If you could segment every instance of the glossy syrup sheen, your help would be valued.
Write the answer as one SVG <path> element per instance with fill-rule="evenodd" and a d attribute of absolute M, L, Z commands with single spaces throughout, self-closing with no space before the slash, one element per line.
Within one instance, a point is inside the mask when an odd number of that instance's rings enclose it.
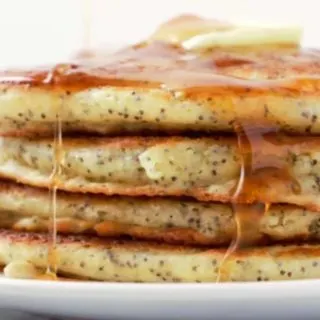
<path fill-rule="evenodd" d="M 200 93 L 210 96 L 217 94 L 252 95 L 260 94 L 303 95 L 320 87 L 320 53 L 314 50 L 302 50 L 292 47 L 282 47 L 275 51 L 268 48 L 258 52 L 242 49 L 228 51 L 212 50 L 205 52 L 188 52 L 178 45 L 169 44 L 164 42 L 146 42 L 122 50 L 112 55 L 107 55 L 88 51 L 73 63 L 60 64 L 55 66 L 34 71 L 10 71 L 2 73 L 0 83 L 9 84 L 45 87 L 49 90 L 81 90 L 93 87 L 109 85 L 120 87 L 132 86 L 140 88 L 156 88 L 168 90 L 179 90 L 189 98 L 196 96 Z M 220 276 L 218 280 L 223 280 L 227 273 L 228 259 L 237 249 L 249 246 L 255 238 L 260 217 L 268 210 L 269 203 L 256 203 L 251 207 L 250 212 L 238 203 L 239 197 L 253 198 L 267 185 L 280 181 L 290 185 L 295 194 L 300 192 L 300 186 L 292 177 L 286 165 L 275 156 L 262 157 L 260 148 L 266 140 L 268 135 L 278 135 L 278 128 L 256 128 L 239 119 L 234 124 L 242 159 L 241 173 L 237 186 L 233 191 L 232 205 L 237 222 L 237 236 L 229 248 L 223 263 L 220 267 Z M 51 279 L 55 278 L 58 257 L 55 250 L 56 236 L 56 201 L 57 181 L 59 181 L 63 143 L 63 134 L 61 128 L 61 109 L 56 121 L 54 168 L 51 181 L 52 213 L 52 224 L 50 230 L 52 237 L 52 242 L 49 249 L 48 270 L 47 276 Z M 251 70 L 264 70 L 266 74 L 265 79 L 248 79 Z M 231 77 L 228 73 L 229 68 L 243 68 L 245 72 L 243 77 Z M 285 139 L 274 139 L 268 142 L 275 143 L 288 147 Z M 231 104 L 237 116 L 237 105 Z M 279 69 L 284 73 L 292 76 L 283 77 Z"/>
<path fill-rule="evenodd" d="M 61 174 L 62 148 L 63 139 L 62 138 L 62 129 L 60 116 L 58 114 L 58 118 L 55 125 L 54 146 L 54 160 L 53 169 L 51 177 L 50 193 L 51 201 L 51 209 L 52 215 L 51 220 L 49 226 L 49 233 L 50 231 L 52 241 L 49 245 L 48 252 L 48 265 L 46 275 L 53 279 L 56 279 L 58 260 L 59 258 L 56 251 L 57 227 L 57 192 L 58 188 L 57 186 L 59 182 L 59 177 Z"/>
<path fill-rule="evenodd" d="M 287 143 L 287 139 L 283 138 L 276 128 L 258 128 L 244 122 L 237 122 L 234 129 L 237 135 L 238 145 L 241 156 L 241 172 L 236 186 L 233 191 L 232 202 L 231 202 L 236 222 L 237 230 L 237 234 L 230 245 L 220 266 L 219 273 L 218 282 L 229 279 L 228 268 L 228 263 L 229 259 L 236 251 L 250 246 L 262 235 L 258 233 L 261 218 L 268 212 L 271 203 L 255 203 L 249 199 L 255 199 L 263 189 L 278 183 L 285 184 L 291 189 L 294 194 L 298 194 L 302 191 L 299 182 L 291 175 L 287 162 L 275 155 L 269 156 L 262 152 L 261 147 L 269 143 L 283 146 L 283 150 L 292 147 Z M 249 207 L 238 202 L 241 198 L 245 198 L 253 204 Z M 270 135 L 279 138 L 270 140 Z"/>
<path fill-rule="evenodd" d="M 145 42 L 132 47 L 125 48 L 113 54 L 95 53 L 86 52 L 84 58 L 76 59 L 74 63 L 59 64 L 52 67 L 45 67 L 29 71 L 21 70 L 2 72 L 0 76 L 0 83 L 22 85 L 48 87 L 48 89 L 75 90 L 75 91 L 98 86 L 108 86 L 125 87 L 132 86 L 140 88 L 166 88 L 170 90 L 181 90 L 190 96 L 200 92 L 206 95 L 219 94 L 294 94 L 300 91 L 308 91 L 319 88 L 320 62 L 320 53 L 316 50 L 305 50 L 290 48 L 283 48 L 275 50 L 264 49 L 265 51 L 254 53 L 238 51 L 229 51 L 214 50 L 206 52 L 198 52 L 186 51 L 181 46 L 160 42 Z M 229 75 L 229 70 L 234 67 L 244 71 L 241 78 Z M 256 70 L 265 73 L 265 77 L 250 79 Z"/>

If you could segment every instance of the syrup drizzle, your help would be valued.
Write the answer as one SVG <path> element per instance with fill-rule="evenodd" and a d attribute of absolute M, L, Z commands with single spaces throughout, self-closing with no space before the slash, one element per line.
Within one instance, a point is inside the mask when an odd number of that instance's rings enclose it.
<path fill-rule="evenodd" d="M 77 55 L 77 59 L 79 58 L 84 59 L 89 58 L 93 55 L 92 48 L 92 5 L 91 0 L 82 0 L 82 11 L 83 33 L 83 41 L 82 46 L 80 51 Z"/>
<path fill-rule="evenodd" d="M 83 0 L 83 23 L 84 27 L 83 44 L 83 48 L 86 50 L 90 50 L 91 46 L 92 30 L 91 31 L 92 23 L 92 9 L 91 0 Z"/>
<path fill-rule="evenodd" d="M 238 143 L 238 147 L 241 157 L 241 166 L 239 178 L 235 187 L 232 193 L 232 199 L 231 203 L 236 223 L 236 236 L 230 245 L 220 265 L 218 272 L 217 282 L 231 279 L 228 270 L 228 261 L 231 256 L 237 253 L 237 250 L 242 249 L 251 245 L 260 237 L 259 228 L 260 219 L 268 212 L 270 206 L 270 202 L 262 203 L 253 203 L 249 206 L 239 203 L 240 200 L 250 203 L 256 199 L 261 191 L 273 184 L 281 183 L 289 186 L 296 195 L 302 191 L 299 183 L 291 174 L 288 164 L 283 157 L 279 157 L 275 154 L 265 155 L 261 152 L 266 143 L 271 143 L 283 144 L 283 148 L 288 148 L 285 139 L 281 139 L 281 135 L 277 128 L 271 128 L 256 127 L 243 121 L 236 122 L 235 129 Z M 276 136 L 275 140 L 270 142 L 269 135 Z"/>
<path fill-rule="evenodd" d="M 49 246 L 48 253 L 48 265 L 46 275 L 53 279 L 56 279 L 58 258 L 56 250 L 57 234 L 57 192 L 59 180 L 61 173 L 62 151 L 63 142 L 62 129 L 61 112 L 61 108 L 58 108 L 57 117 L 54 130 L 53 149 L 53 170 L 50 178 L 51 182 L 50 190 L 51 198 L 51 210 L 52 214 L 50 226 L 49 231 L 51 235 L 51 242 Z"/>
<path fill-rule="evenodd" d="M 38 278 L 44 280 L 57 280 L 57 266 L 59 257 L 58 257 L 56 248 L 57 238 L 57 194 L 58 186 L 61 174 L 61 170 L 63 146 L 62 119 L 63 100 L 61 103 L 57 105 L 56 114 L 56 120 L 53 127 L 52 152 L 52 166 L 53 164 L 52 172 L 50 178 L 50 182 L 49 195 L 51 199 L 50 204 L 51 218 L 49 224 L 49 232 L 51 236 L 51 240 L 48 246 L 48 255 L 47 268 L 46 273 Z M 61 72 L 61 67 L 57 67 L 52 69 L 48 74 L 43 83 L 50 86 L 54 86 L 58 79 Z"/>
<path fill-rule="evenodd" d="M 63 133 L 62 122 L 63 100 L 57 109 L 56 120 L 54 124 L 53 137 L 53 168 L 50 180 L 50 188 L 51 206 L 50 204 L 52 214 L 50 223 L 49 224 L 49 231 L 51 235 L 51 241 L 48 248 L 48 254 L 47 269 L 45 275 L 38 277 L 44 280 L 59 280 L 57 273 L 57 268 L 59 256 L 58 256 L 56 248 L 57 240 L 57 195 L 59 180 L 62 170 L 63 148 Z M 84 0 L 84 48 L 83 53 L 90 52 L 91 36 L 91 0 Z M 47 78 L 44 81 L 45 84 L 59 85 L 59 81 L 65 70 L 65 65 L 55 67 L 49 74 Z"/>

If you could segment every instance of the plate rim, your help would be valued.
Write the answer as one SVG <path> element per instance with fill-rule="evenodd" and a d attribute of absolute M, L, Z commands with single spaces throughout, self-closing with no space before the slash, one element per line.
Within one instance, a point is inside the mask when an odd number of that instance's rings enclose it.
<path fill-rule="evenodd" d="M 320 294 L 320 279 L 300 280 L 290 280 L 263 282 L 216 283 L 124 283 L 84 281 L 49 281 L 39 280 L 13 279 L 1 277 L 0 282 L 1 291 L 21 292 L 21 294 L 25 294 L 25 290 L 30 290 L 31 295 L 37 295 L 43 291 L 53 296 L 62 291 L 71 293 L 73 296 L 94 295 L 96 296 L 103 295 L 103 297 L 110 296 L 114 298 L 129 299 L 141 297 L 152 300 L 160 296 L 165 293 L 170 295 L 170 299 L 173 295 L 176 300 L 185 300 L 192 296 L 192 298 L 199 301 L 211 300 L 213 297 L 221 299 L 252 299 L 253 293 L 257 299 L 269 297 L 273 299 L 280 298 L 296 298 L 301 297 L 302 293 L 309 295 Z M 155 296 L 149 294 L 154 292 Z"/>

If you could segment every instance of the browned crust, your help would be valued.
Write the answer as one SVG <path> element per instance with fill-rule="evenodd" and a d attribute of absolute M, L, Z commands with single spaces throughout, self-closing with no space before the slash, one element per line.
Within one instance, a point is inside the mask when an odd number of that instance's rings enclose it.
<path fill-rule="evenodd" d="M 198 248 L 186 246 L 178 246 L 166 245 L 150 242 L 142 242 L 102 239 L 94 237 L 75 236 L 58 236 L 56 246 L 56 253 L 55 257 L 58 274 L 66 274 L 92 280 L 124 282 L 193 282 L 258 281 L 298 279 L 314 279 L 319 277 L 320 246 L 307 244 L 301 245 L 296 244 L 284 246 L 280 245 L 256 248 L 243 248 L 230 252 L 228 248 L 222 249 Z M 1 264 L 8 264 L 16 261 L 27 260 L 41 270 L 45 270 L 48 264 L 48 247 L 52 242 L 52 238 L 47 234 L 34 234 L 18 233 L 0 230 Z"/>
<path fill-rule="evenodd" d="M 96 236 L 108 238 L 118 238 L 129 237 L 135 240 L 133 241 L 140 240 L 155 241 L 159 243 L 164 243 L 178 245 L 208 246 L 210 245 L 216 247 L 220 244 L 225 244 L 225 239 L 220 240 L 215 238 L 205 237 L 200 233 L 190 228 L 176 228 L 164 229 L 147 227 L 133 226 L 127 226 L 124 224 L 107 222 L 102 224 L 109 226 L 109 230 L 105 231 L 101 234 L 97 231 L 92 230 L 80 233 L 86 235 Z M 59 222 L 56 228 L 58 233 L 62 235 L 66 235 L 79 234 L 74 232 L 72 228 L 64 227 L 60 227 Z M 260 245 L 266 243 L 261 235 L 261 239 L 257 239 L 255 245 Z M 47 232 L 42 228 L 33 228 L 31 232 Z M 20 228 L 14 226 L 10 229 L 14 231 L 21 232 Z M 99 230 L 99 225 L 94 229 Z M 124 227 L 126 231 L 123 231 Z"/>
<path fill-rule="evenodd" d="M 78 235 L 57 235 L 57 243 L 62 245 L 75 243 L 85 247 L 110 248 L 120 248 L 132 250 L 144 250 L 148 251 L 167 250 L 171 250 L 174 252 L 181 252 L 185 250 L 199 251 L 200 252 L 204 250 L 210 250 L 208 249 L 197 249 L 193 247 L 189 246 L 180 246 L 154 242 L 140 241 L 131 241 L 118 239 L 102 238 L 92 236 Z M 0 238 L 9 240 L 15 243 L 30 243 L 43 244 L 50 243 L 51 239 L 50 234 L 46 233 L 17 232 L 9 230 L 4 229 L 0 229 Z"/>
<path fill-rule="evenodd" d="M 208 137 L 193 137 L 171 136 L 167 137 L 145 136 L 128 136 L 106 137 L 97 137 L 82 135 L 75 137 L 63 137 L 61 150 L 66 150 L 74 148 L 111 148 L 118 149 L 122 148 L 129 149 L 133 149 L 141 147 L 145 148 L 162 145 L 169 147 L 178 143 L 199 142 L 203 142 L 209 146 L 213 144 L 234 147 L 238 146 L 237 137 L 233 135 L 223 134 L 216 135 Z M 298 153 L 320 150 L 320 137 L 315 135 L 302 136 L 288 135 L 278 133 L 263 134 L 259 133 L 261 128 L 252 128 L 257 131 L 256 138 L 259 138 L 259 150 L 252 150 L 258 154 L 276 154 L 280 156 L 291 151 Z M 54 142 L 54 138 L 30 138 L 15 138 L 32 143 L 49 144 Z M 244 144 L 241 151 L 249 151 L 244 148 L 249 146 Z"/>
<path fill-rule="evenodd" d="M 88 193 L 99 194 L 107 196 L 113 196 L 120 195 L 126 196 L 137 197 L 146 196 L 151 197 L 174 196 L 172 197 L 190 196 L 202 201 L 214 201 L 229 202 L 232 196 L 223 196 L 215 194 L 208 194 L 204 188 L 193 188 L 188 191 L 177 190 L 171 190 L 169 192 L 164 188 L 149 186 L 138 187 L 118 186 L 110 188 L 103 186 L 87 187 L 86 185 L 80 186 L 72 186 L 60 181 L 56 181 L 55 185 L 59 190 L 85 194 Z M 40 188 L 51 189 L 51 184 L 44 182 L 36 182 L 31 180 L 31 179 L 19 177 L 19 178 L 13 175 L 2 173 L 0 173 L 0 178 L 6 178 L 20 184 L 25 184 L 31 186 Z M 250 203 L 249 199 L 247 203 Z"/>
<path fill-rule="evenodd" d="M 58 181 L 54 184 L 58 189 L 69 192 L 82 193 L 102 194 L 108 196 L 121 195 L 125 196 L 138 197 L 144 196 L 151 197 L 161 197 L 166 196 L 177 197 L 186 196 L 191 197 L 199 201 L 215 201 L 225 203 L 229 203 L 233 200 L 233 195 L 231 191 L 227 194 L 210 193 L 204 188 L 191 188 L 187 190 L 177 189 L 169 189 L 165 187 L 149 186 L 135 187 L 137 186 L 125 186 L 113 185 L 112 187 L 102 186 L 77 185 L 62 181 Z M 257 201 L 267 203 L 282 203 L 284 198 L 292 195 L 291 187 L 280 182 L 275 181 L 272 185 L 272 188 L 270 187 L 265 190 L 261 190 L 257 195 L 251 195 L 246 194 L 240 195 L 237 199 L 237 203 L 249 204 Z M 4 173 L 0 173 L 0 177 L 14 181 L 18 183 L 26 184 L 30 186 L 50 189 L 51 185 L 50 181 L 44 182 L 35 181 L 31 179 L 21 177 L 17 177 L 13 174 Z M 320 206 L 311 201 L 307 201 L 302 197 L 297 205 L 302 205 L 311 210 L 320 210 Z"/>
<path fill-rule="evenodd" d="M 76 218 L 71 215 L 67 215 L 57 220 L 56 228 L 58 233 L 65 234 L 85 234 L 98 235 L 104 237 L 117 237 L 128 236 L 137 239 L 142 239 L 158 241 L 175 244 L 185 244 L 201 246 L 212 245 L 212 246 L 227 245 L 236 237 L 236 230 L 230 232 L 230 225 L 221 230 L 222 233 L 218 233 L 211 236 L 204 234 L 195 228 L 186 226 L 184 227 L 163 226 L 153 227 L 147 225 L 131 224 L 126 223 L 120 220 L 116 221 L 106 219 L 102 221 L 91 221 L 84 218 Z M 112 200 L 121 201 L 126 200 L 137 205 L 150 205 L 150 216 L 152 216 L 152 205 L 158 201 L 169 201 L 174 205 L 178 203 L 180 199 L 169 198 L 163 199 L 158 197 L 152 198 L 144 198 L 138 197 L 134 199 L 127 197 L 108 197 L 101 195 L 85 195 L 58 191 L 57 198 L 65 202 L 88 203 L 93 206 L 102 202 Z M 250 243 L 256 245 L 262 245 L 270 243 L 287 243 L 294 241 L 314 241 L 318 237 L 310 231 L 305 230 L 311 226 L 304 226 L 300 233 L 296 231 L 289 236 L 278 236 L 264 230 L 260 226 L 257 221 L 255 233 L 250 236 Z M 40 199 L 49 196 L 47 192 L 41 189 L 24 186 L 3 181 L 0 185 L 0 194 L 6 193 L 10 195 L 13 201 L 15 201 L 15 195 L 21 201 L 28 198 L 36 198 Z M 20 220 L 27 217 L 38 217 L 30 211 L 27 216 L 20 215 L 19 211 L 14 211 L 12 216 L 7 218 L 0 226 L 18 231 L 44 232 L 48 230 L 49 221 L 46 215 L 42 223 L 34 224 L 28 227 L 18 224 Z M 285 213 L 296 210 L 301 210 L 297 205 L 272 205 L 278 210 L 284 210 Z M 316 210 L 308 214 L 314 214 L 315 223 L 318 216 Z M 185 198 L 182 200 L 187 200 L 191 205 L 196 202 Z M 248 214 L 251 215 L 250 210 L 251 206 L 248 206 Z M 290 218 L 296 219 L 300 218 L 294 215 Z M 285 235 L 286 227 L 282 228 Z M 265 216 L 261 214 L 261 219 Z M 46 201 L 50 201 L 48 197 Z"/>
<path fill-rule="evenodd" d="M 82 247 L 87 248 L 91 247 L 108 249 L 113 248 L 136 251 L 143 251 L 155 253 L 159 252 L 176 253 L 181 254 L 190 252 L 209 255 L 222 254 L 226 252 L 227 248 L 217 248 L 213 249 L 209 248 L 197 248 L 190 246 L 179 246 L 153 242 L 142 241 L 133 241 L 114 239 L 110 239 L 79 235 L 75 236 L 67 235 L 57 235 L 57 245 L 63 245 L 76 244 Z M 320 246 L 317 244 L 312 245 L 308 244 L 295 244 L 293 245 L 280 245 L 268 247 L 250 248 L 242 248 L 232 253 L 233 257 L 243 258 L 248 257 L 251 255 L 258 256 L 264 256 L 269 253 L 278 257 L 284 257 L 292 258 L 299 255 L 315 257 L 320 257 Z M 26 233 L 0 229 L 0 241 L 2 239 L 7 240 L 13 243 L 34 244 L 48 244 L 52 241 L 51 236 L 47 233 Z"/>
<path fill-rule="evenodd" d="M 172 196 L 174 197 L 189 196 L 201 201 L 211 201 L 230 202 L 232 195 L 226 195 L 210 194 L 203 188 L 192 188 L 187 191 L 179 189 L 169 191 L 164 187 L 145 186 L 141 187 L 115 186 L 111 188 L 104 186 L 99 186 L 89 187 L 85 185 L 80 186 L 76 185 L 71 186 L 63 182 L 59 181 L 54 184 L 59 189 L 65 191 L 80 193 L 84 193 L 103 194 L 107 196 L 120 195 L 135 197 L 146 196 L 151 197 L 160 196 Z M 1 178 L 9 179 L 18 183 L 26 184 L 30 186 L 50 189 L 51 186 L 50 182 L 36 182 L 30 179 L 21 177 L 17 178 L 15 175 L 6 173 L 0 173 Z M 272 202 L 272 197 L 266 196 L 264 198 L 266 202 Z M 243 201 L 239 197 L 239 202 L 251 203 L 251 200 Z M 263 197 L 265 195 L 259 194 Z"/>
<path fill-rule="evenodd" d="M 13 194 L 17 193 L 22 194 L 26 197 L 35 197 L 39 196 L 47 195 L 47 191 L 42 188 L 33 187 L 26 185 L 22 184 L 18 184 L 8 180 L 0 180 L 0 192 L 5 192 L 9 194 Z M 87 194 L 85 195 L 81 193 L 70 193 L 62 190 L 58 190 L 57 195 L 59 199 L 62 198 L 65 200 L 71 199 L 69 200 L 83 199 L 81 200 L 88 198 L 97 200 L 101 201 L 107 199 L 105 198 L 111 199 L 102 194 Z M 165 199 L 173 201 L 177 201 L 177 198 L 165 197 L 166 198 L 160 197 L 154 197 L 150 199 L 142 196 L 135 200 L 152 201 L 161 199 Z M 272 206 L 282 207 L 289 210 L 299 208 L 299 206 L 292 204 L 273 204 Z M 132 200 L 132 198 L 124 196 L 113 196 L 112 199 L 123 199 Z M 195 203 L 195 200 L 191 198 L 183 197 L 179 200 L 188 200 Z M 318 212 L 316 209 L 314 212 Z"/>
<path fill-rule="evenodd" d="M 215 245 L 219 244 L 219 239 L 207 237 L 191 228 L 165 228 L 165 229 L 123 224 L 121 223 L 105 222 L 100 224 L 96 223 L 92 230 L 88 232 L 92 234 L 96 232 L 99 236 L 114 237 L 129 236 L 134 238 L 151 240 L 165 242 L 165 243 L 203 245 Z M 26 197 L 42 197 L 46 192 L 40 189 L 12 183 L 3 180 L 0 184 L 0 192 L 5 192 L 11 194 L 19 193 Z M 94 199 L 98 201 L 107 198 L 102 195 L 83 195 L 68 193 L 59 190 L 58 195 L 59 198 L 63 197 L 66 200 L 76 200 L 83 199 L 83 197 L 88 197 L 92 200 Z M 65 223 L 61 224 L 58 223 L 56 227 L 58 233 L 65 234 L 74 233 L 72 227 Z M 34 229 L 33 232 L 39 232 L 47 231 L 42 228 L 38 229 Z M 13 226 L 11 228 L 17 231 L 20 229 Z M 225 242 L 225 239 L 220 239 L 220 242 Z M 137 198 L 138 202 L 142 198 Z M 114 197 L 117 198 L 123 198 L 123 197 Z M 124 198 L 129 199 L 128 196 Z M 258 239 L 257 242 L 261 242 Z"/>
<path fill-rule="evenodd" d="M 124 136 L 116 137 L 99 137 L 82 136 L 78 137 L 67 137 L 63 138 L 63 148 L 83 147 L 87 148 L 94 147 L 101 147 L 122 148 L 131 149 L 139 147 L 149 147 L 155 145 L 170 145 L 181 142 L 198 141 L 204 142 L 209 144 L 215 143 L 223 145 L 236 145 L 237 143 L 235 137 L 221 136 L 210 137 L 192 138 L 178 136 L 162 137 L 150 136 L 146 137 L 140 136 L 134 136 L 128 137 Z M 38 139 L 30 139 L 29 141 L 44 143 L 51 143 L 54 141 L 52 139 L 44 138 Z M 302 143 L 306 141 L 302 137 L 298 137 L 295 139 Z M 276 137 L 270 139 L 273 139 L 276 141 Z M 296 141 L 293 138 L 292 141 Z M 319 143 L 320 145 L 320 138 Z"/>

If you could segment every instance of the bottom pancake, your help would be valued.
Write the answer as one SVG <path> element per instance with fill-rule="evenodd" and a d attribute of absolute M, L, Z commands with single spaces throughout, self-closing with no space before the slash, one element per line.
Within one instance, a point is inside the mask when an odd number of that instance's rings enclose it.
<path fill-rule="evenodd" d="M 239 250 L 226 259 L 226 250 L 172 246 L 154 243 L 111 240 L 80 236 L 58 236 L 55 252 L 58 274 L 67 275 L 99 281 L 134 282 L 196 282 L 237 281 L 258 281 L 320 278 L 320 245 L 309 245 L 273 246 Z M 47 266 L 50 238 L 49 234 L 19 233 L 0 229 L 0 264 L 5 265 L 15 261 L 27 261 L 44 270 Z"/>

